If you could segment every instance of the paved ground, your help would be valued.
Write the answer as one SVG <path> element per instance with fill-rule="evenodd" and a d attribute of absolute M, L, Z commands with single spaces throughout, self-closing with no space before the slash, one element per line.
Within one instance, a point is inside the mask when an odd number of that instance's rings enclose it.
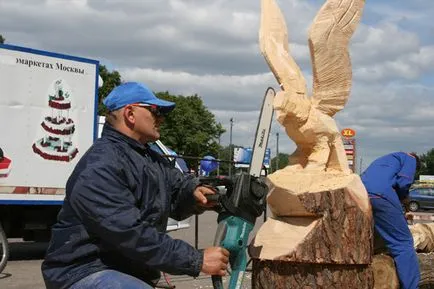
<path fill-rule="evenodd" d="M 11 258 L 2 274 L 0 274 L 0 289 L 45 289 L 40 270 L 40 268 L 47 244 L 40 243 L 36 244 L 32 243 L 20 242 L 20 240 L 10 240 Z M 217 224 L 216 225 L 217 214 L 213 212 L 207 212 L 199 217 L 198 244 L 198 248 L 203 248 L 212 245 Z M 178 289 L 199 289 L 212 288 L 211 278 L 202 275 L 195 279 L 188 276 L 169 276 L 171 282 Z M 195 222 L 193 217 L 190 228 L 169 233 L 175 238 L 182 239 L 195 246 Z M 251 289 L 251 275 L 248 271 L 242 289 Z M 258 221 L 256 228 L 262 223 L 262 219 Z M 225 282 L 229 278 L 224 278 Z"/>
<path fill-rule="evenodd" d="M 23 243 L 18 240 L 11 240 L 11 259 L 3 273 L 0 276 L 0 289 L 45 289 L 40 271 L 40 267 L 44 253 L 46 248 L 46 244 Z M 212 212 L 207 212 L 199 217 L 199 229 L 198 248 L 204 248 L 212 244 L 216 227 L 216 213 Z M 208 288 L 212 289 L 212 284 L 210 278 L 205 276 L 200 276 L 196 279 L 186 276 L 169 276 L 172 284 L 178 289 L 203 289 Z M 195 246 L 195 228 L 193 219 L 190 228 L 169 233 L 175 238 L 182 239 Z M 242 289 L 251 289 L 251 273 L 247 272 Z M 433 213 L 417 213 L 418 218 L 423 222 L 427 222 L 428 215 L 432 217 Z M 263 223 L 261 218 L 259 218 L 254 231 Z"/>

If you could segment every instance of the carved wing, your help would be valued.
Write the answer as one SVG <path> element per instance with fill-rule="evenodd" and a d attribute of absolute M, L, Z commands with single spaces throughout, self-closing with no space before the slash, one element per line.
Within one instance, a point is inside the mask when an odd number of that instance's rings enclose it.
<path fill-rule="evenodd" d="M 349 53 L 349 41 L 360 21 L 364 5 L 366 0 L 328 0 L 322 7 L 316 16 L 311 27 L 309 35 L 309 46 L 312 60 L 313 72 L 313 96 L 312 100 L 313 104 L 317 109 L 330 116 L 332 116 L 342 109 L 348 100 L 351 88 L 352 74 L 351 63 Z"/>
<path fill-rule="evenodd" d="M 299 67 L 289 53 L 288 42 L 287 29 L 285 21 L 280 9 L 274 0 L 262 0 L 261 5 L 261 21 L 259 35 L 259 39 L 260 49 L 265 59 L 278 82 L 283 90 L 290 92 L 294 92 L 298 94 L 306 95 L 306 82 Z"/>

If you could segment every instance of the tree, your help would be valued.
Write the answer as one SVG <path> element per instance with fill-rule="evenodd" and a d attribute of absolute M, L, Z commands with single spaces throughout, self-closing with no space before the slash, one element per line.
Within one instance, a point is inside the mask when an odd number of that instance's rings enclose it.
<path fill-rule="evenodd" d="M 425 154 L 419 155 L 420 158 L 422 163 L 421 169 L 419 171 L 417 175 L 417 180 L 419 175 L 434 175 L 434 148 L 430 150 Z"/>
<path fill-rule="evenodd" d="M 275 172 L 278 169 L 281 169 L 287 166 L 289 162 L 289 155 L 284 153 L 279 153 L 278 156 L 275 157 L 271 159 L 269 173 Z M 278 168 L 276 169 L 276 168 L 278 164 Z M 277 161 L 278 159 L 278 163 Z"/>
<path fill-rule="evenodd" d="M 5 39 L 0 33 L 0 44 L 4 44 L 5 40 Z"/>
<path fill-rule="evenodd" d="M 103 80 L 103 86 L 99 88 L 98 93 L 98 115 L 104 115 L 108 112 L 106 108 L 102 103 L 103 100 L 114 88 L 122 83 L 121 76 L 118 71 L 115 70 L 111 72 L 103 65 L 99 65 L 99 74 Z"/>
<path fill-rule="evenodd" d="M 161 128 L 161 139 L 164 144 L 174 150 L 181 155 L 199 157 L 203 157 L 207 154 L 218 158 L 220 146 L 218 142 L 219 137 L 226 131 L 221 124 L 216 122 L 214 115 L 205 107 L 202 100 L 198 95 L 186 96 L 179 95 L 177 96 L 171 95 L 167 92 L 160 92 L 156 94 L 158 98 L 168 100 L 176 103 L 176 109 L 166 116 L 165 120 Z M 191 167 L 195 167 L 197 161 L 185 159 Z"/>
<path fill-rule="evenodd" d="M 229 169 L 230 161 L 232 161 L 230 158 L 231 147 L 229 146 L 224 146 L 226 147 L 221 147 L 219 151 L 218 158 L 224 162 L 222 162 L 220 163 L 219 170 L 219 174 L 222 175 L 229 175 Z M 235 145 L 232 145 L 232 150 L 234 146 Z M 233 169 L 232 172 L 234 171 Z"/>

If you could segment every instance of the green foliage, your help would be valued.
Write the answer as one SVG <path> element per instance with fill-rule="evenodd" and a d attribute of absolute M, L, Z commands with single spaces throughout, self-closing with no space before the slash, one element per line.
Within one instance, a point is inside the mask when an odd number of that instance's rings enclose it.
<path fill-rule="evenodd" d="M 167 146 L 174 150 L 181 155 L 199 157 L 203 157 L 206 155 L 210 155 L 216 158 L 218 157 L 220 146 L 218 142 L 219 136 L 225 132 L 221 124 L 216 122 L 214 115 L 205 107 L 201 98 L 197 95 L 189 96 L 177 96 L 171 95 L 167 92 L 160 92 L 156 94 L 159 98 L 174 102 L 176 103 L 176 109 L 167 115 L 161 129 L 161 141 Z M 196 167 L 197 162 L 193 160 L 186 160 L 190 167 Z"/>
<path fill-rule="evenodd" d="M 219 171 L 219 175 L 229 175 L 229 168 L 231 159 L 230 156 L 230 146 L 224 146 L 226 147 L 221 147 L 219 151 L 218 158 L 219 159 L 223 161 L 225 161 L 220 163 Z M 232 173 L 234 173 L 234 170 L 232 166 Z M 232 148 L 234 147 L 233 145 Z"/>
<path fill-rule="evenodd" d="M 277 169 L 281 169 L 287 166 L 289 162 L 288 157 L 289 159 L 289 155 L 284 153 L 279 153 L 278 156 L 275 157 L 271 159 L 269 173 L 275 172 Z"/>
<path fill-rule="evenodd" d="M 420 171 L 417 174 L 417 179 L 419 175 L 434 175 L 434 148 L 430 150 L 425 154 L 419 155 L 419 159 L 420 158 L 422 163 Z"/>
<path fill-rule="evenodd" d="M 0 44 L 4 44 L 5 40 L 5 39 L 0 33 Z"/>
<path fill-rule="evenodd" d="M 122 83 L 121 76 L 118 71 L 115 70 L 111 72 L 103 65 L 99 65 L 99 75 L 102 77 L 103 81 L 103 86 L 99 88 L 98 93 L 98 115 L 105 115 L 107 112 L 106 108 L 102 103 L 103 100 L 114 88 Z"/>

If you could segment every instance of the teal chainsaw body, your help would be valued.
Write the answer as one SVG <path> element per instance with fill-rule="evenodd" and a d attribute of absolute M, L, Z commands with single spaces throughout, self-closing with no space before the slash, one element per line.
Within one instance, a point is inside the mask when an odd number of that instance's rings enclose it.
<path fill-rule="evenodd" d="M 266 197 L 268 190 L 265 180 L 261 175 L 265 153 L 267 147 L 273 112 L 272 104 L 275 96 L 275 92 L 272 88 L 268 88 L 265 94 L 257 127 L 250 165 L 248 173 L 244 172 L 240 174 L 236 175 L 234 179 L 204 179 L 210 186 L 226 186 L 226 194 L 217 196 L 219 207 L 218 226 L 214 242 L 214 246 L 222 246 L 230 252 L 229 262 L 231 269 L 231 274 L 228 289 L 241 289 L 248 261 L 247 252 L 247 248 L 250 234 L 258 217 L 261 216 L 266 208 Z M 221 276 L 212 276 L 213 285 L 214 289 L 224 289 Z M 211 199 L 216 196 L 210 196 Z"/>
<path fill-rule="evenodd" d="M 224 195 L 219 195 L 216 200 L 214 195 L 208 199 L 219 202 L 218 213 L 218 225 L 213 246 L 219 246 L 228 250 L 230 254 L 229 258 L 229 262 L 231 269 L 230 279 L 228 288 L 233 289 L 240 289 L 243 281 L 248 261 L 247 251 L 249 236 L 254 226 L 256 219 L 263 213 L 266 206 L 265 198 L 268 191 L 268 187 L 265 183 L 264 178 L 251 176 L 247 173 L 241 173 L 235 177 L 234 181 L 229 180 L 232 184 L 228 185 L 228 179 L 221 181 L 216 181 L 216 179 L 205 179 L 202 181 L 208 181 L 206 185 L 221 186 L 224 182 L 227 186 L 227 193 Z M 214 289 L 224 289 L 221 276 L 212 276 Z"/>
<path fill-rule="evenodd" d="M 255 224 L 248 222 L 241 218 L 234 216 L 228 216 L 219 221 L 219 225 L 223 226 L 226 231 L 226 235 L 219 245 L 220 246 L 226 248 L 230 253 L 231 276 L 229 286 L 229 288 L 241 288 L 247 264 L 247 255 L 246 248 L 249 236 Z M 221 289 L 224 287 L 218 288 L 215 289 Z"/>

